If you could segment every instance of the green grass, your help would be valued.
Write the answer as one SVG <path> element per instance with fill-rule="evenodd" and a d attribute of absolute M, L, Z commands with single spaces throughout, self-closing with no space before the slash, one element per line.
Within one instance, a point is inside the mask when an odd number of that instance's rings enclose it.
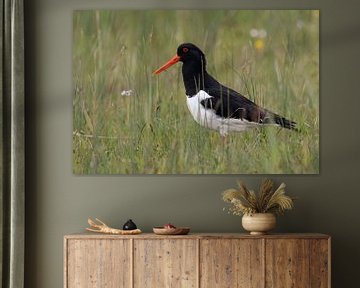
<path fill-rule="evenodd" d="M 174 11 L 75 11 L 73 19 L 73 170 L 75 174 L 219 174 L 268 174 L 319 173 L 319 20 L 317 11 L 236 11 L 232 10 Z M 218 132 L 198 126 L 187 109 L 180 63 L 157 76 L 151 73 L 175 54 L 177 46 L 184 42 L 193 42 L 207 54 L 208 71 L 222 83 L 240 92 L 262 106 L 297 122 L 300 132 L 272 127 L 251 130 L 241 133 L 230 133 L 224 142 Z M 249 32 L 253 28 L 266 30 L 268 36 L 262 40 L 263 49 L 255 44 L 256 38 L 250 37 Z M 133 90 L 133 95 L 128 97 L 120 95 L 123 90 Z"/>

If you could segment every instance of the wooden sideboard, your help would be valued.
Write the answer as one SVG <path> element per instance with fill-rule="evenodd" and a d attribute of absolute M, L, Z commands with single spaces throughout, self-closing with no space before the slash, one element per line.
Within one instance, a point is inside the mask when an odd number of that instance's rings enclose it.
<path fill-rule="evenodd" d="M 237 287 L 252 288 L 323 288 L 331 286 L 330 237 L 322 234 L 274 234 L 262 236 L 252 236 L 245 234 L 207 234 L 203 233 L 180 236 L 161 236 L 153 234 L 142 234 L 134 236 L 121 236 L 90 234 L 82 234 L 66 235 L 64 239 L 64 288 L 88 288 L 92 287 L 107 288 L 171 288 L 175 287 L 188 288 L 233 288 Z"/>

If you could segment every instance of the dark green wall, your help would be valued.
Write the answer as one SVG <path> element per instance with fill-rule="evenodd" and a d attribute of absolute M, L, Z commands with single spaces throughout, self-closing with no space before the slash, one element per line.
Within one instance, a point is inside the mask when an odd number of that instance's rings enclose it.
<path fill-rule="evenodd" d="M 360 252 L 360 225 L 359 220 L 360 186 L 360 135 L 359 131 L 360 87 L 359 61 L 360 57 L 360 17 L 354 1 L 312 1 L 308 0 L 290 1 L 237 1 L 225 0 L 219 1 L 121 0 L 104 1 L 88 0 L 38 0 L 25 2 L 26 20 L 26 138 L 26 287 L 41 288 L 63 288 L 63 234 L 83 231 L 88 216 L 99 218 L 114 226 L 120 226 L 130 216 L 146 232 L 153 226 L 170 221 L 178 225 L 190 225 L 194 232 L 240 232 L 240 218 L 223 213 L 220 192 L 233 185 L 236 179 L 241 178 L 251 186 L 257 185 L 264 176 L 120 176 L 78 177 L 72 175 L 71 159 L 72 139 L 72 77 L 71 73 L 72 9 L 105 8 L 235 8 L 290 9 L 307 8 L 320 9 L 321 31 L 320 95 L 321 155 L 320 175 L 278 175 L 270 176 L 278 183 L 283 180 L 287 184 L 289 193 L 299 197 L 294 211 L 280 218 L 278 232 L 323 232 L 333 236 L 333 287 L 359 287 L 358 281 Z"/>

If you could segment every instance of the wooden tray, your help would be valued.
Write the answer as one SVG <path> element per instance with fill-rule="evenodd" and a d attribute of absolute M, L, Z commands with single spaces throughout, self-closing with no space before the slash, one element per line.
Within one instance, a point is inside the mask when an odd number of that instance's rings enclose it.
<path fill-rule="evenodd" d="M 189 227 L 185 227 L 169 228 L 158 227 L 154 227 L 153 230 L 154 233 L 158 235 L 185 235 L 189 233 L 190 229 Z"/>

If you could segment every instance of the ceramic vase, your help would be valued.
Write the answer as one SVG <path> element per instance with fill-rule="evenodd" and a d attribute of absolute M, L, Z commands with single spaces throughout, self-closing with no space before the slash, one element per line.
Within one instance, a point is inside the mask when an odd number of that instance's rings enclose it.
<path fill-rule="evenodd" d="M 243 215 L 242 220 L 242 225 L 245 230 L 249 231 L 251 235 L 262 235 L 275 228 L 276 224 L 276 218 L 274 214 L 272 213 L 255 213 L 251 215 Z"/>

